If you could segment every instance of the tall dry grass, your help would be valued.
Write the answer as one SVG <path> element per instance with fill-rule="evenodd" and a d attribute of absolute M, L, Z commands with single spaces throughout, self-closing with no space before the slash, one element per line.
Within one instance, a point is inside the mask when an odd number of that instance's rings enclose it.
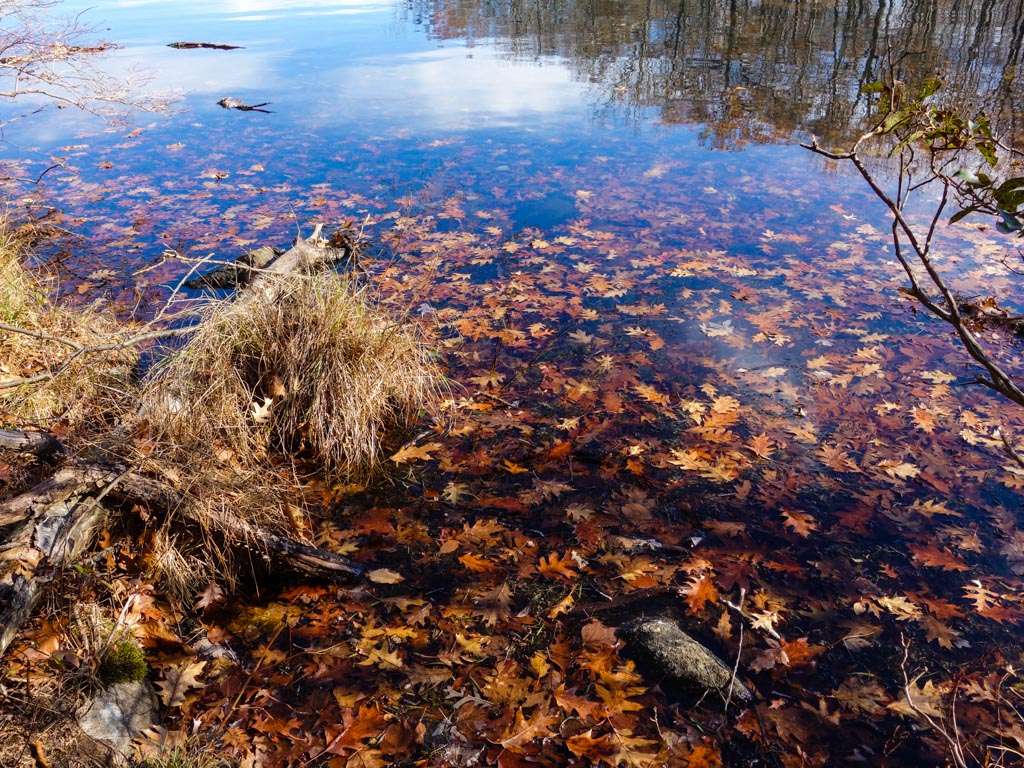
<path fill-rule="evenodd" d="M 131 372 L 137 360 L 137 351 L 125 350 L 81 357 L 72 361 L 60 375 L 49 381 L 6 388 L 3 383 L 56 369 L 74 356 L 74 348 L 63 340 L 85 346 L 98 344 L 131 330 L 130 326 L 120 322 L 109 312 L 95 305 L 71 309 L 55 305 L 49 298 L 53 287 L 47 280 L 24 266 L 26 247 L 16 231 L 0 219 L 0 323 L 36 334 L 32 335 L 5 330 L 0 331 L 0 424 L 17 427 L 38 426 L 72 437 L 80 432 L 94 434 L 109 424 L 136 394 Z"/>
<path fill-rule="evenodd" d="M 154 437 L 189 455 L 215 453 L 241 469 L 263 466 L 272 455 L 294 457 L 317 468 L 327 480 L 366 480 L 379 466 L 386 439 L 436 408 L 445 381 L 430 349 L 415 325 L 398 321 L 372 301 L 367 290 L 334 273 L 270 277 L 237 301 L 213 303 L 200 312 L 198 328 L 181 349 L 169 356 L 156 370 L 143 395 L 141 411 L 152 427 Z"/>
<path fill-rule="evenodd" d="M 49 287 L 22 266 L 20 244 L 0 226 L 0 322 L 29 331 L 36 336 L 0 329 L 0 380 L 56 369 L 62 371 L 50 381 L 0 390 L 0 426 L 55 428 L 71 452 L 161 477 L 180 491 L 187 520 L 201 524 L 203 537 L 181 537 L 180 520 L 166 516 L 151 563 L 158 576 L 173 592 L 188 593 L 211 573 L 226 572 L 233 544 L 258 544 L 263 531 L 306 538 L 308 517 L 318 499 L 305 497 L 311 480 L 328 483 L 365 483 L 379 471 L 390 441 L 395 444 L 421 417 L 437 415 L 447 385 L 430 345 L 417 326 L 378 305 L 368 289 L 337 273 L 265 276 L 256 288 L 243 289 L 233 300 L 210 299 L 189 318 L 195 329 L 183 342 L 157 351 L 160 362 L 141 377 L 137 368 L 138 349 L 87 355 L 64 367 L 76 349 L 53 340 L 59 337 L 87 347 L 127 338 L 136 327 L 119 323 L 92 307 L 66 308 L 49 300 Z"/>
<path fill-rule="evenodd" d="M 24 248 L 22 242 L 12 229 L 6 226 L 0 220 L 0 322 L 13 325 L 25 323 L 37 324 L 40 315 L 45 311 L 48 302 L 36 279 L 23 267 Z"/>
<path fill-rule="evenodd" d="M 213 580 L 230 586 L 236 572 L 233 561 L 240 542 L 258 551 L 267 531 L 309 539 L 308 519 L 319 499 L 304 500 L 311 479 L 348 483 L 366 481 L 379 470 L 389 447 L 421 418 L 438 413 L 447 384 L 426 337 L 412 324 L 377 304 L 368 290 L 334 273 L 261 278 L 259 288 L 244 289 L 234 300 L 212 300 L 195 312 L 195 332 L 179 345 L 157 351 L 163 360 L 143 376 L 137 367 L 138 350 L 91 354 L 63 367 L 75 350 L 55 338 L 90 347 L 125 339 L 135 330 L 92 307 L 68 308 L 51 302 L 51 287 L 22 266 L 22 245 L 0 224 L 0 322 L 36 335 L 0 330 L 0 380 L 29 377 L 38 372 L 61 370 L 51 381 L 0 390 L 0 426 L 35 426 L 58 431 L 73 459 L 103 460 L 171 483 L 179 493 L 182 507 L 146 516 L 155 525 L 139 560 L 165 591 L 185 598 Z M 21 734 L 40 734 L 52 756 L 83 758 L 73 716 L 50 702 L 71 700 L 61 693 L 84 679 L 121 679 L 144 673 L 144 659 L 121 626 L 96 609 L 71 611 L 66 643 L 86 661 L 78 678 L 56 675 L 51 698 L 34 710 L 0 713 L 0 765 L 31 766 L 32 757 Z M 147 768 L 223 768 L 211 744 L 184 742 L 159 746 L 137 765 Z M 245 549 L 246 565 L 252 566 L 252 551 Z M 36 682 L 30 701 L 40 701 Z"/>

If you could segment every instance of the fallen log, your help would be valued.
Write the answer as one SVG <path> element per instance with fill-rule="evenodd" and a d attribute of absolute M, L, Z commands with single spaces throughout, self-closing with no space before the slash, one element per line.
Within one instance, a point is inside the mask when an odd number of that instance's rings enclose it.
<path fill-rule="evenodd" d="M 247 284 L 258 271 L 265 268 L 282 253 L 269 246 L 263 246 L 252 251 L 247 252 L 231 263 L 225 263 L 206 273 L 186 281 L 185 286 L 190 289 L 196 290 L 205 289 L 220 289 L 237 288 Z"/>
<path fill-rule="evenodd" d="M 269 105 L 269 101 L 253 105 L 246 104 L 237 99 L 230 97 L 226 97 L 219 100 L 217 104 L 225 109 L 230 109 L 247 112 L 259 112 L 267 114 L 271 114 L 271 111 L 263 108 Z"/>
<path fill-rule="evenodd" d="M 29 509 L 31 516 L 0 549 L 0 656 L 4 653 L 30 615 L 46 587 L 65 566 L 73 562 L 91 545 L 95 531 L 106 515 L 102 502 L 105 489 L 99 489 L 93 481 L 94 473 L 79 474 L 76 481 L 69 472 L 62 472 L 56 482 L 49 480 L 16 500 Z"/>
<path fill-rule="evenodd" d="M 192 517 L 184 498 L 175 489 L 160 481 L 133 473 L 124 474 L 111 492 L 111 499 L 133 504 L 143 503 L 165 512 L 180 510 L 196 524 L 211 527 L 234 541 L 248 542 L 253 549 L 264 551 L 269 557 L 293 570 L 321 578 L 332 578 L 363 575 L 362 567 L 335 553 L 260 529 L 228 513 L 205 510 L 201 520 Z"/>
<path fill-rule="evenodd" d="M 282 275 L 307 272 L 335 264 L 351 253 L 351 249 L 346 247 L 336 247 L 322 237 L 323 224 L 315 224 L 313 233 L 307 238 L 298 237 L 291 248 L 278 256 L 252 280 L 254 287 L 266 281 L 269 275 Z"/>
<path fill-rule="evenodd" d="M 180 41 L 167 44 L 171 48 L 184 50 L 199 49 L 222 50 L 237 50 L 243 47 L 236 45 L 202 42 Z"/>
<path fill-rule="evenodd" d="M 144 504 L 160 515 L 179 513 L 197 525 L 210 529 L 263 555 L 267 560 L 304 575 L 334 580 L 363 575 L 362 567 L 335 553 L 260 529 L 228 513 L 204 511 L 202 519 L 196 518 L 183 495 L 165 483 L 124 470 L 96 467 L 67 467 L 29 491 L 0 505 L 0 521 L 10 524 L 19 520 L 27 520 L 0 548 L 0 657 L 4 653 L 34 608 L 47 584 L 86 551 L 107 516 L 110 504 L 132 505 Z"/>
<path fill-rule="evenodd" d="M 29 453 L 43 457 L 54 456 L 62 451 L 62 445 L 54 436 L 46 432 L 38 431 L 6 430 L 0 429 L 0 450 L 8 450 L 21 453 Z"/>
<path fill-rule="evenodd" d="M 262 276 L 307 271 L 356 258 L 358 245 L 339 230 L 330 241 L 321 239 L 322 225 L 317 225 L 309 239 L 298 238 L 290 249 L 286 251 L 264 246 L 245 253 L 232 262 L 220 262 L 216 268 L 187 281 L 184 285 L 191 289 L 222 289 L 248 286 Z"/>
<path fill-rule="evenodd" d="M 78 488 L 93 482 L 98 482 L 109 475 L 105 472 L 92 475 L 77 468 L 65 467 L 30 490 L 17 496 L 0 503 L 0 528 L 23 522 L 32 516 L 35 510 L 41 506 L 58 502 L 62 499 L 66 498 Z"/>

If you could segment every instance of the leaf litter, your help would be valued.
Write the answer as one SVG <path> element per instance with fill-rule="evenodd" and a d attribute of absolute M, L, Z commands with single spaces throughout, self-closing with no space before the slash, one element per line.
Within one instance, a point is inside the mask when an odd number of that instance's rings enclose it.
<path fill-rule="evenodd" d="M 436 337 L 453 389 L 454 416 L 390 454 L 396 481 L 384 488 L 323 484 L 320 495 L 333 514 L 311 523 L 316 542 L 367 565 L 370 585 L 262 584 L 258 599 L 225 601 L 212 584 L 188 607 L 146 587 L 134 625 L 150 657 L 172 729 L 215 732 L 227 754 L 244 765 L 387 765 L 415 759 L 427 764 L 716 766 L 771 753 L 786 764 L 827 765 L 847 759 L 938 759 L 940 745 L 907 725 L 947 714 L 956 694 L 959 728 L 983 745 L 998 728 L 1000 692 L 1023 662 L 1014 639 L 1024 616 L 1024 534 L 1019 525 L 1024 473 L 1003 454 L 1000 433 L 1024 434 L 1020 418 L 968 382 L 968 368 L 952 342 L 901 302 L 886 254 L 886 233 L 854 215 L 856 199 L 798 221 L 781 208 L 810 205 L 816 190 L 779 181 L 746 196 L 684 197 L 659 165 L 593 164 L 568 181 L 578 215 L 550 231 L 514 229 L 502 199 L 425 192 L 389 201 L 364 190 L 216 187 L 229 172 L 259 177 L 267 171 L 229 168 L 227 157 L 209 157 L 194 169 L 193 186 L 159 201 L 146 190 L 160 179 L 127 175 L 107 203 L 138 219 L 136 227 L 105 226 L 84 276 L 115 263 L 114 253 L 144 253 L 153 232 L 165 226 L 197 253 L 267 241 L 276 217 L 301 198 L 294 215 L 361 219 L 383 252 L 364 266 L 384 302 L 408 310 Z M 591 611 L 596 603 L 668 594 L 668 610 L 686 629 L 732 661 L 756 700 L 748 707 L 679 701 L 636 667 L 615 632 L 618 616 Z M 200 614 L 195 632 L 238 655 L 206 662 L 195 655 L 178 621 L 184 610 Z M 994 236 L 972 226 L 941 233 L 943 248 L 991 252 Z M 963 269 L 963 285 L 1005 285 L 1012 277 L 979 255 Z M 78 281 L 117 300 L 169 277 L 163 265 L 124 289 Z M 906 638 L 915 670 L 930 670 L 909 688 L 917 709 L 908 706 L 899 663 Z M 108 563 L 114 579 L 132 584 L 139 566 L 129 557 Z M 98 190 L 81 178 L 56 194 L 88 201 Z M 234 224 L 199 229 L 204 216 L 214 220 L 230 202 Z M 182 225 L 178 205 L 191 207 L 193 224 Z M 124 541 L 122 552 L 145 550 L 144 541 Z"/>

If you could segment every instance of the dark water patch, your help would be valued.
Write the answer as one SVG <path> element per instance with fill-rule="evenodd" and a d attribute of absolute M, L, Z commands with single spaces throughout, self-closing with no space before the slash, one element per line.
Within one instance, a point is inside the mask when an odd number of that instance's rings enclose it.
<path fill-rule="evenodd" d="M 569 194 L 561 192 L 556 192 L 537 199 L 528 198 L 516 204 L 511 214 L 512 225 L 514 230 L 519 230 L 530 227 L 535 227 L 545 230 L 551 230 L 559 228 L 575 219 L 578 215 L 578 211 L 575 197 Z"/>

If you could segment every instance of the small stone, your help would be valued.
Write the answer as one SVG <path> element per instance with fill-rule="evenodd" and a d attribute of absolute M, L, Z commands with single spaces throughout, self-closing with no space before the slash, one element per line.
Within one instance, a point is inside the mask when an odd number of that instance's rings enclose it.
<path fill-rule="evenodd" d="M 131 755 L 131 742 L 141 732 L 154 725 L 157 712 L 157 704 L 150 683 L 142 681 L 120 683 L 104 689 L 78 711 L 78 724 L 84 733 L 109 747 L 116 753 L 126 758 Z"/>

